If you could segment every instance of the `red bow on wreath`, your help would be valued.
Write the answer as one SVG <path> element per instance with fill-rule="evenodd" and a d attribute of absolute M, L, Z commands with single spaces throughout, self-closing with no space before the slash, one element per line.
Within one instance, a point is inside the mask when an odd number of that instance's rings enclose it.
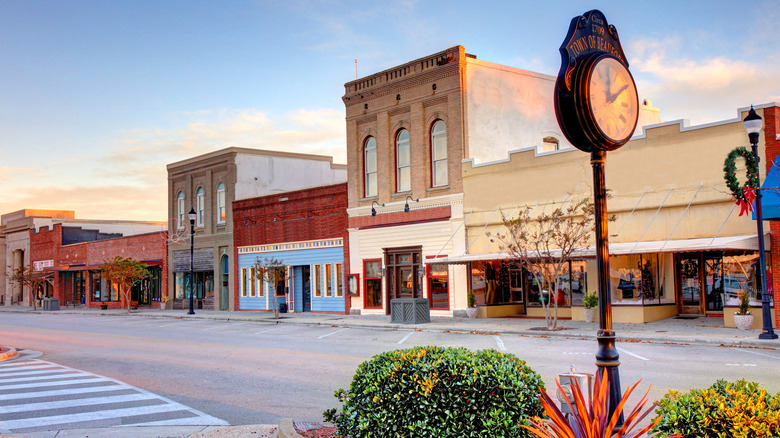
<path fill-rule="evenodd" d="M 739 216 L 742 216 L 744 214 L 750 214 L 753 208 L 752 204 L 756 197 L 756 193 L 752 187 L 743 187 L 744 198 L 737 199 L 736 204 L 740 207 L 740 211 Z"/>

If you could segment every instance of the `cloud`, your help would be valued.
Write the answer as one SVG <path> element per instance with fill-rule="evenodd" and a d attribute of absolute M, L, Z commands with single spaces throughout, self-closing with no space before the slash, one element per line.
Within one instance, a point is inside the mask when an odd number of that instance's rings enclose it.
<path fill-rule="evenodd" d="M 734 118 L 738 109 L 753 103 L 766 103 L 775 100 L 780 92 L 778 85 L 780 66 L 775 57 L 760 57 L 749 60 L 734 59 L 723 56 L 715 56 L 696 58 L 697 51 L 684 52 L 680 55 L 680 39 L 674 36 L 663 40 L 642 39 L 633 43 L 631 49 L 631 68 L 637 82 L 640 98 L 650 98 L 661 110 L 661 117 L 666 120 L 686 118 L 697 124 Z M 722 108 L 732 108 L 728 113 L 723 113 Z"/>

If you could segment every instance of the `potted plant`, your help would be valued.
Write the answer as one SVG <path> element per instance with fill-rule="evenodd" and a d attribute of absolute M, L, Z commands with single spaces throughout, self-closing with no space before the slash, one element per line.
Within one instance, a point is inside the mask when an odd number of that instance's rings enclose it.
<path fill-rule="evenodd" d="M 590 294 L 586 292 L 583 296 L 582 300 L 582 304 L 584 308 L 584 315 L 585 321 L 590 323 L 594 322 L 595 316 L 596 307 L 598 304 L 598 295 L 594 292 Z"/>
<path fill-rule="evenodd" d="M 473 292 L 469 290 L 468 295 L 468 306 L 466 310 L 467 316 L 472 319 L 477 317 L 478 315 L 478 309 L 476 306 L 476 300 Z"/>
<path fill-rule="evenodd" d="M 161 297 L 160 304 L 162 310 L 165 310 L 167 307 L 167 303 L 169 300 L 169 298 L 167 294 Z"/>
<path fill-rule="evenodd" d="M 737 328 L 743 330 L 747 330 L 753 327 L 753 316 L 750 309 L 750 299 L 749 294 L 745 291 L 739 292 L 739 303 L 737 311 L 734 315 L 734 321 Z"/>
<path fill-rule="evenodd" d="M 107 303 L 101 301 L 100 304 L 100 309 L 103 310 L 107 310 L 108 306 Z"/>

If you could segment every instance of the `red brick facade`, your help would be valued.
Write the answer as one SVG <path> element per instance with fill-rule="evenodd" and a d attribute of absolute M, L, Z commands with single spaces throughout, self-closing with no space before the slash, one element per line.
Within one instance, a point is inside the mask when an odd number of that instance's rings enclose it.
<path fill-rule="evenodd" d="M 349 273 L 349 246 L 347 228 L 347 183 L 342 183 L 235 201 L 232 205 L 233 210 L 234 260 L 238 260 L 238 248 L 242 246 L 289 242 L 295 242 L 333 238 L 343 238 L 344 252 L 344 271 Z M 238 310 L 238 283 L 233 290 L 234 305 Z M 237 263 L 231 268 L 237 270 Z M 348 313 L 349 300 L 346 300 Z M 234 274 L 238 279 L 238 274 L 235 270 Z"/>
<path fill-rule="evenodd" d="M 777 136 L 780 134 L 780 107 L 774 106 L 765 108 L 763 113 L 764 133 L 764 137 L 766 149 L 766 157 L 764 169 L 762 169 L 763 177 L 771 168 L 773 163 L 780 153 L 780 141 Z M 775 250 L 780 248 L 780 221 L 773 220 L 769 222 L 770 237 L 771 247 L 773 255 L 771 258 L 772 286 L 774 298 L 775 327 L 780 329 L 780 294 L 780 251 Z"/>
<path fill-rule="evenodd" d="M 56 271 L 53 281 L 53 297 L 58 298 L 63 307 L 66 303 L 64 286 L 60 273 L 69 271 L 88 270 L 95 270 L 103 263 L 117 256 L 128 257 L 149 265 L 159 265 L 161 269 L 160 287 L 162 296 L 167 295 L 167 232 L 151 233 L 111 239 L 67 245 L 62 246 L 62 225 L 56 224 L 52 231 L 46 227 L 42 228 L 37 232 L 30 230 L 30 263 L 52 261 L 54 266 L 47 269 Z M 85 295 L 85 306 L 90 307 L 99 307 L 101 303 L 92 301 L 92 296 L 88 291 Z M 119 301 L 106 303 L 109 307 L 114 308 L 126 307 L 126 303 Z"/>

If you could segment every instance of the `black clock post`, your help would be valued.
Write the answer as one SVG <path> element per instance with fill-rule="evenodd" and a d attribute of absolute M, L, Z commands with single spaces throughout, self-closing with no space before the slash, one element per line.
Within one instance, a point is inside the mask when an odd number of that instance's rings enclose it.
<path fill-rule="evenodd" d="M 608 24 L 603 14 L 597 10 L 593 10 L 572 19 L 567 35 L 560 49 L 562 60 L 561 68 L 556 81 L 554 102 L 557 120 L 565 136 L 578 149 L 591 154 L 591 164 L 593 168 L 595 228 L 598 287 L 599 329 L 597 333 L 598 347 L 596 361 L 599 371 L 609 380 L 609 412 L 611 416 L 622 399 L 619 374 L 619 355 L 615 343 L 616 335 L 612 325 L 606 194 L 604 165 L 607 151 L 616 150 L 630 139 L 636 126 L 638 115 L 638 100 L 634 81 L 631 75 L 614 26 Z M 617 427 L 624 423 L 622 412 Z"/>

